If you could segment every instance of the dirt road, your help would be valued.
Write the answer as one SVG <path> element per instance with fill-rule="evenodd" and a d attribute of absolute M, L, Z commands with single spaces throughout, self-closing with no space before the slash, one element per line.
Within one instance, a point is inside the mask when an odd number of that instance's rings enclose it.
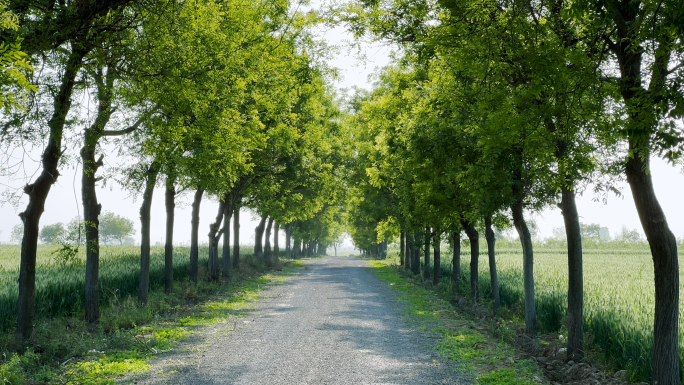
<path fill-rule="evenodd" d="M 441 359 L 434 348 L 435 342 L 429 332 L 415 330 L 402 319 L 403 310 L 394 292 L 372 275 L 366 261 L 349 257 L 327 257 L 307 261 L 303 271 L 283 284 L 267 288 L 255 309 L 235 324 L 223 326 L 225 330 L 208 329 L 198 333 L 204 340 L 194 339 L 178 349 L 159 358 L 149 375 L 139 379 L 137 383 L 164 384 L 455 384 L 467 384 L 472 382 L 462 376 L 455 365 Z"/>

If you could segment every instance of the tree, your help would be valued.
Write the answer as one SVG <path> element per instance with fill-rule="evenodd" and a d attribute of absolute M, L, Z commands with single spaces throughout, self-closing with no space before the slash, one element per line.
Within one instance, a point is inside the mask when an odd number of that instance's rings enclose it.
<path fill-rule="evenodd" d="M 12 230 L 10 234 L 10 242 L 14 244 L 21 244 L 22 239 L 23 235 L 23 225 L 21 224 L 17 224 L 12 227 Z"/>
<path fill-rule="evenodd" d="M 135 234 L 134 223 L 132 220 L 108 211 L 106 211 L 100 215 L 100 233 L 102 236 L 103 240 L 106 244 L 110 244 L 116 242 L 120 245 L 122 245 L 126 238 L 133 236 Z"/>
<path fill-rule="evenodd" d="M 64 225 L 60 222 L 50 225 L 43 226 L 40 233 L 39 237 L 42 242 L 46 244 L 54 244 L 65 234 L 65 230 Z"/>

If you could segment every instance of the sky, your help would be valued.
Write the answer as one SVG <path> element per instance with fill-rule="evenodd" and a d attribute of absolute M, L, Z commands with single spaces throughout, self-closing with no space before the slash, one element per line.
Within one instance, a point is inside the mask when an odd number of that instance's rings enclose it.
<path fill-rule="evenodd" d="M 363 61 L 357 55 L 357 49 L 348 47 L 352 37 L 341 28 L 322 30 L 317 32 L 331 44 L 339 46 L 338 53 L 328 63 L 338 68 L 341 76 L 334 84 L 338 89 L 350 89 L 354 87 L 371 89 L 371 76 L 376 70 L 390 62 L 390 47 L 379 44 L 363 44 L 361 51 Z M 608 196 L 607 205 L 597 200 L 590 187 L 578 199 L 577 204 L 581 223 L 596 223 L 609 228 L 612 237 L 624 227 L 636 229 L 643 234 L 628 185 L 624 182 L 617 186 L 622 190 L 623 197 Z M 658 159 L 653 159 L 651 167 L 656 193 L 665 212 L 669 224 L 676 237 L 684 239 L 684 218 L 681 214 L 684 204 L 681 198 L 684 187 L 684 178 L 680 167 L 673 167 Z M 61 222 L 65 223 L 82 211 L 80 204 L 80 167 L 77 171 L 72 168 L 61 170 L 62 175 L 51 190 L 46 203 L 46 209 L 41 219 L 41 226 Z M 139 209 L 141 200 L 132 198 L 116 184 L 109 184 L 105 187 L 98 187 L 98 197 L 104 211 L 110 211 L 133 220 L 136 225 L 135 239 L 139 241 Z M 178 244 L 189 244 L 192 192 L 178 196 L 175 219 L 174 242 Z M 158 188 L 153 192 L 151 237 L 152 244 L 163 244 L 165 216 L 163 190 Z M 17 208 L 5 203 L 0 206 L 0 243 L 8 243 L 12 227 L 20 222 L 18 215 L 26 206 L 27 200 L 25 196 Z M 539 213 L 529 214 L 536 222 L 542 237 L 551 237 L 554 228 L 563 226 L 562 216 L 558 208 L 549 208 Z M 216 201 L 204 199 L 201 206 L 200 219 L 200 240 L 205 240 L 209 224 L 215 218 L 218 205 Z M 241 214 L 241 227 L 240 234 L 241 244 L 254 244 L 254 230 L 259 220 L 252 214 L 243 210 Z M 0 176 L 0 186 L 10 184 L 16 187 L 16 183 Z M 37 166 L 28 164 L 26 169 L 30 174 L 37 170 Z M 344 243 L 347 249 L 351 247 L 350 239 L 346 239 Z M 281 230 L 280 244 L 284 246 L 284 235 Z M 109 158 L 106 163 L 115 164 L 115 159 Z"/>

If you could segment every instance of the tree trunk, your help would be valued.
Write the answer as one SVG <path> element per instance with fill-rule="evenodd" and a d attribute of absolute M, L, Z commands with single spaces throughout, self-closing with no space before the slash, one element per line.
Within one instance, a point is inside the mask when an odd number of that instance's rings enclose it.
<path fill-rule="evenodd" d="M 19 288 L 17 322 L 17 337 L 22 340 L 28 340 L 32 335 L 35 310 L 35 271 L 40 219 L 44 211 L 46 199 L 52 186 L 60 175 L 57 169 L 62 153 L 62 137 L 66 118 L 71 106 L 71 98 L 76 77 L 82 64 L 82 59 L 88 51 L 78 47 L 71 53 L 63 74 L 59 91 L 54 98 L 54 110 L 48 125 L 50 133 L 48 143 L 41 157 L 42 171 L 34 183 L 26 185 L 23 190 L 29 197 L 29 202 L 25 210 L 19 215 L 23 223 L 24 230 L 21 248 L 21 255 L 19 279 Z"/>
<path fill-rule="evenodd" d="M 259 259 L 259 258 L 263 257 L 263 236 L 265 228 L 266 222 L 268 215 L 263 215 L 258 225 L 255 229 L 255 239 L 254 254 L 255 258 Z"/>
<path fill-rule="evenodd" d="M 149 167 L 147 171 L 147 179 L 140 210 L 141 228 L 141 264 L 139 286 L 139 295 L 138 299 L 140 303 L 147 304 L 148 300 L 149 285 L 150 257 L 150 246 L 151 206 L 154 188 L 156 184 L 157 177 L 160 166 L 158 159 L 154 159 Z"/>
<path fill-rule="evenodd" d="M 229 201 L 230 197 L 227 193 L 225 199 L 227 203 L 224 208 L 223 223 L 223 237 L 222 260 L 222 276 L 226 279 L 230 277 L 230 269 L 231 265 L 230 254 L 230 222 L 233 212 L 233 204 Z"/>
<path fill-rule="evenodd" d="M 294 247 L 293 250 L 293 256 L 295 259 L 300 257 L 301 251 L 301 240 L 295 235 L 297 234 L 293 234 Z"/>
<path fill-rule="evenodd" d="M 224 214 L 226 204 L 225 200 L 221 200 L 219 203 L 218 211 L 215 222 L 211 224 L 208 235 L 209 245 L 209 256 L 208 267 L 211 281 L 217 281 L 219 277 L 218 250 L 218 243 L 222 230 L 219 230 Z"/>
<path fill-rule="evenodd" d="M 581 238 L 580 223 L 575 201 L 575 192 L 570 189 L 568 185 L 564 183 L 561 189 L 562 194 L 560 207 L 563 215 L 566 232 L 568 255 L 568 299 L 567 322 L 568 333 L 567 356 L 567 360 L 572 360 L 578 362 L 584 358 L 583 341 L 583 265 L 582 261 L 583 257 Z"/>
<path fill-rule="evenodd" d="M 405 236 L 405 234 L 402 230 L 400 233 L 400 251 L 399 255 L 400 259 L 400 266 L 404 266 L 405 245 L 405 240 L 404 242 Z"/>
<path fill-rule="evenodd" d="M 441 273 L 441 250 L 440 237 L 441 235 L 437 230 L 433 235 L 434 262 L 433 263 L 433 284 L 438 285 L 440 279 Z"/>
<path fill-rule="evenodd" d="M 425 247 L 424 254 L 424 259 L 423 280 L 430 280 L 430 258 L 431 256 L 430 249 L 431 227 L 425 227 L 424 242 Z"/>
<path fill-rule="evenodd" d="M 524 290 L 525 314 L 525 320 L 526 332 L 530 334 L 534 333 L 536 322 L 536 310 L 534 292 L 533 257 L 533 253 L 531 236 L 523 214 L 522 197 L 520 197 L 516 203 L 511 207 L 514 225 L 518 233 L 522 245 L 523 253 L 523 268 Z"/>
<path fill-rule="evenodd" d="M 277 263 L 279 262 L 279 235 L 280 225 L 279 221 L 274 223 L 273 238 L 273 248 L 274 262 Z"/>
<path fill-rule="evenodd" d="M 471 297 L 473 301 L 477 301 L 479 297 L 479 274 L 478 270 L 479 266 L 479 234 L 472 223 L 463 219 L 461 223 L 470 241 L 471 252 L 470 273 L 470 285 Z"/>
<path fill-rule="evenodd" d="M 419 232 L 414 232 L 413 255 L 413 259 L 411 267 L 414 275 L 420 275 L 420 253 L 421 255 L 420 241 L 421 237 Z"/>
<path fill-rule="evenodd" d="M 498 279 L 496 266 L 495 247 L 496 238 L 492 226 L 491 216 L 485 216 L 485 235 L 487 243 L 490 274 L 490 285 L 492 293 L 493 307 L 493 311 L 495 315 L 498 314 L 500 307 L 500 299 Z"/>
<path fill-rule="evenodd" d="M 204 190 L 201 186 L 198 186 L 194 196 L 194 199 L 192 204 L 191 229 L 190 265 L 190 279 L 195 283 L 198 281 L 199 251 L 198 239 L 200 214 L 200 206 Z"/>
<path fill-rule="evenodd" d="M 173 292 L 173 232 L 175 208 L 175 177 L 171 176 L 167 176 L 165 195 L 166 221 L 165 259 L 164 272 L 165 293 L 169 294 Z"/>
<path fill-rule="evenodd" d="M 271 236 L 272 228 L 274 220 L 272 217 L 269 217 L 266 227 L 265 232 L 264 258 L 265 265 L 270 268 L 273 264 L 272 259 L 271 240 L 270 242 Z"/>
<path fill-rule="evenodd" d="M 412 235 L 405 233 L 405 244 L 406 242 L 405 251 L 406 255 L 405 256 L 404 262 L 405 266 L 404 267 L 405 271 L 407 271 L 411 270 L 411 264 L 413 249 L 413 242 Z"/>
<path fill-rule="evenodd" d="M 458 230 L 453 232 L 452 236 L 453 238 L 453 244 L 452 267 L 452 279 L 454 287 L 454 294 L 458 293 L 458 289 L 460 284 L 461 268 L 460 263 L 460 253 L 461 245 L 460 230 Z"/>
<path fill-rule="evenodd" d="M 233 229 L 234 233 L 233 238 L 234 238 L 233 243 L 234 241 L 233 250 L 233 268 L 237 270 L 239 267 L 240 251 L 239 240 L 239 236 L 240 222 L 239 224 L 240 216 L 240 207 L 238 202 L 233 202 L 235 207 L 233 213 Z"/>
<path fill-rule="evenodd" d="M 659 121 L 658 111 L 662 93 L 666 92 L 667 78 L 676 34 L 661 31 L 659 36 L 654 38 L 658 43 L 652 63 L 646 65 L 651 69 L 648 89 L 644 89 L 642 68 L 644 49 L 638 44 L 641 38 L 640 29 L 632 26 L 638 24 L 646 10 L 629 2 L 617 2 L 608 8 L 615 23 L 618 40 L 609 46 L 616 56 L 620 71 L 620 89 L 627 111 L 627 126 L 622 129 L 628 134 L 629 154 L 625 167 L 625 172 L 640 220 L 650 248 L 654 267 L 655 291 L 654 340 L 652 364 L 654 385 L 680 384 L 680 366 L 678 348 L 679 298 L 679 277 L 678 256 L 676 239 L 670 229 L 653 188 L 650 166 L 650 139 L 655 133 Z M 654 23 L 653 30 L 667 31 Z"/>
<path fill-rule="evenodd" d="M 292 232 L 291 227 L 292 229 L 292 223 L 290 223 L 285 226 L 285 231 L 286 251 L 286 258 L 290 259 L 292 258 L 291 253 L 291 240 Z"/>
<path fill-rule="evenodd" d="M 655 287 L 655 309 L 654 332 L 653 373 L 654 383 L 663 384 L 679 384 L 678 325 L 679 317 L 679 271 L 676 239 L 668 226 L 665 215 L 654 192 L 650 170 L 648 154 L 642 159 L 643 153 L 628 159 L 626 167 L 626 174 L 644 232 L 649 243 L 654 265 Z"/>

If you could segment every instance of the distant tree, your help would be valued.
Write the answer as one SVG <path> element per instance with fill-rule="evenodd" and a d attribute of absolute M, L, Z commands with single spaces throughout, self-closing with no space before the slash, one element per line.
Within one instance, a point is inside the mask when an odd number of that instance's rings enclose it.
<path fill-rule="evenodd" d="M 60 222 L 54 224 L 45 226 L 41 229 L 39 237 L 42 242 L 46 244 L 52 244 L 56 243 L 65 232 L 64 225 Z"/>
<path fill-rule="evenodd" d="M 580 228 L 581 236 L 583 241 L 599 241 L 600 239 L 601 228 L 599 224 L 588 224 L 580 223 Z"/>
<path fill-rule="evenodd" d="M 10 242 L 13 244 L 21 244 L 23 236 L 23 226 L 22 224 L 18 224 L 14 226 L 13 227 L 10 236 Z"/>
<path fill-rule="evenodd" d="M 126 238 L 135 234 L 134 223 L 133 221 L 129 219 L 110 212 L 104 212 L 100 217 L 100 226 L 99 224 L 100 233 L 105 243 L 109 243 L 115 241 L 122 245 Z"/>
<path fill-rule="evenodd" d="M 553 229 L 553 234 L 552 238 L 555 240 L 562 241 L 566 240 L 566 231 L 564 226 L 562 226 Z"/>
<path fill-rule="evenodd" d="M 630 230 L 625 226 L 623 226 L 621 232 L 616 236 L 616 240 L 627 243 L 637 243 L 642 242 L 641 234 L 635 229 Z"/>
<path fill-rule="evenodd" d="M 78 217 L 74 217 L 66 226 L 64 237 L 64 241 L 71 244 L 83 244 L 85 240 L 84 225 L 83 221 Z"/>

